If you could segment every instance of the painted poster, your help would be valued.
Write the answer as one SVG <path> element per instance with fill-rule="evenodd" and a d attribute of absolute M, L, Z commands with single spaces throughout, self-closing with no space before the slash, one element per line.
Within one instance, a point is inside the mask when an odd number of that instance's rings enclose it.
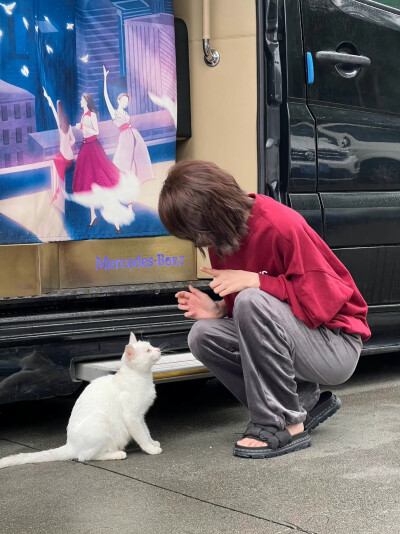
<path fill-rule="evenodd" d="M 0 244 L 166 235 L 157 213 L 159 191 L 168 169 L 175 161 L 176 119 L 176 84 L 174 26 L 171 0 L 18 0 L 0 5 Z"/>

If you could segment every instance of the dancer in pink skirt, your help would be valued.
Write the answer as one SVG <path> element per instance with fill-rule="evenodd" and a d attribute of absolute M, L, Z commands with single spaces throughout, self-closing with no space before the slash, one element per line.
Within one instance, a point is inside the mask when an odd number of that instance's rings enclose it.
<path fill-rule="evenodd" d="M 78 155 L 76 163 L 72 187 L 73 193 L 85 193 L 92 192 L 92 187 L 94 183 L 103 188 L 113 188 L 117 186 L 119 182 L 120 174 L 118 167 L 111 162 L 97 138 L 99 133 L 98 120 L 98 113 L 94 103 L 93 97 L 87 93 L 82 93 L 81 106 L 83 109 L 83 114 L 80 122 L 75 126 L 83 132 L 83 143 Z M 97 219 L 94 206 L 90 205 L 91 219 L 89 226 L 90 227 L 97 223 Z M 117 231 L 119 234 L 119 225 L 115 224 Z"/>
<path fill-rule="evenodd" d="M 61 186 L 65 192 L 65 171 L 73 165 L 73 154 L 72 147 L 75 143 L 75 138 L 73 134 L 72 129 L 62 103 L 60 100 L 57 100 L 57 112 L 52 100 L 47 93 L 43 86 L 44 95 L 52 111 L 58 127 L 60 138 L 60 153 L 53 159 L 57 174 L 57 180 L 56 189 L 51 203 L 55 202 L 60 191 Z"/>

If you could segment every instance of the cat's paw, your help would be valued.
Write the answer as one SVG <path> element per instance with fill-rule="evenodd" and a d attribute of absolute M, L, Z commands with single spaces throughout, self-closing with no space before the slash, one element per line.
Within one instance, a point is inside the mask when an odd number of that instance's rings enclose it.
<path fill-rule="evenodd" d="M 126 459 L 127 455 L 128 454 L 124 451 L 118 451 L 115 455 L 115 459 L 123 460 Z"/>
<path fill-rule="evenodd" d="M 160 447 L 160 442 L 158 441 L 153 440 L 151 441 L 152 445 L 154 445 L 156 447 Z"/>
<path fill-rule="evenodd" d="M 161 447 L 153 445 L 148 445 L 148 446 L 143 449 L 143 450 L 149 454 L 154 455 L 156 455 L 162 453 L 162 451 Z"/>

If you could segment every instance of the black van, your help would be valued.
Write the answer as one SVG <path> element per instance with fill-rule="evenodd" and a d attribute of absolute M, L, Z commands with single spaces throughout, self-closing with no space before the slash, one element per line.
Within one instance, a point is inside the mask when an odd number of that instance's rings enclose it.
<path fill-rule="evenodd" d="M 400 350 L 400 91 L 398 81 L 400 72 L 400 1 L 338 0 L 259 0 L 241 0 L 254 13 L 256 33 L 257 99 L 257 145 L 258 193 L 269 195 L 299 211 L 348 268 L 369 306 L 368 320 L 373 335 L 362 350 L 365 355 Z M 155 280 L 150 284 L 59 290 L 33 297 L 0 298 L 0 403 L 73 393 L 83 382 L 115 370 L 112 360 L 120 355 L 130 331 L 165 349 L 165 364 L 155 377 L 158 381 L 207 376 L 207 371 L 187 354 L 187 335 L 192 323 L 176 307 L 175 291 L 188 287 L 188 281 L 160 283 Z M 178 89 L 178 138 L 191 138 L 191 119 L 196 113 L 198 93 L 190 75 L 196 52 L 192 48 L 189 55 L 185 13 L 195 22 L 200 13 L 188 8 L 195 2 L 185 0 L 176 11 L 176 46 Z M 208 292 L 208 280 L 189 281 L 197 287 Z M 226 44 L 222 43 L 221 65 L 230 54 Z M 219 13 L 214 26 L 223 25 L 223 13 Z"/>

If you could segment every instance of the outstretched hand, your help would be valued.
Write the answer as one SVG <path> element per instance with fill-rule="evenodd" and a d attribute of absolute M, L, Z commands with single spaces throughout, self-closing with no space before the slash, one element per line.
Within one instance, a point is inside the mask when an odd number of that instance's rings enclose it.
<path fill-rule="evenodd" d="M 205 293 L 189 285 L 189 292 L 183 291 L 178 292 L 175 296 L 178 300 L 178 308 L 186 312 L 183 316 L 193 319 L 217 319 L 225 316 L 226 311 L 223 301 L 221 304 L 214 301 Z"/>
<path fill-rule="evenodd" d="M 247 288 L 260 288 L 260 282 L 258 273 L 240 270 L 220 270 L 204 268 L 201 268 L 202 271 L 215 277 L 214 279 L 210 284 L 210 286 L 216 294 L 222 297 L 230 294 L 239 292 Z"/>
<path fill-rule="evenodd" d="M 44 96 L 46 99 L 49 99 L 49 95 L 47 94 L 46 90 L 42 85 Z"/>
<path fill-rule="evenodd" d="M 106 78 L 109 73 L 109 70 L 106 70 L 105 66 L 103 64 L 103 70 L 104 78 Z"/>

